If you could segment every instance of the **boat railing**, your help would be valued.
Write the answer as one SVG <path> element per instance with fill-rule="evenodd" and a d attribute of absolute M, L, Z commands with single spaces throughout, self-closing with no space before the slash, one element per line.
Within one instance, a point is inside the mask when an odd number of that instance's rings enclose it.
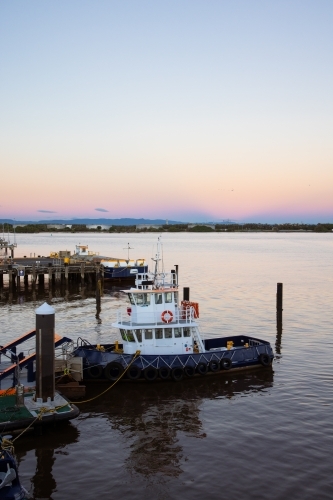
<path fill-rule="evenodd" d="M 144 273 L 137 273 L 135 283 L 137 289 L 150 289 L 177 288 L 177 278 L 175 273 L 168 273 L 160 272 L 156 274 L 148 271 Z"/>
<path fill-rule="evenodd" d="M 132 325 L 145 324 L 154 325 L 163 325 L 167 324 L 171 327 L 175 326 L 178 324 L 187 324 L 196 323 L 196 317 L 194 307 L 188 308 L 177 307 L 175 311 L 170 314 L 166 315 L 162 313 L 154 311 L 146 312 L 140 310 L 137 314 L 132 314 L 132 309 L 128 306 L 126 314 L 121 310 L 117 310 L 117 318 L 116 323 L 124 325 Z"/>

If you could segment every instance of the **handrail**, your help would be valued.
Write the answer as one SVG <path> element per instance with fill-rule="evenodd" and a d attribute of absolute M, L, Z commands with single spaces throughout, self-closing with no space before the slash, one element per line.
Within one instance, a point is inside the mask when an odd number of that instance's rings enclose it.
<path fill-rule="evenodd" d="M 123 325 L 135 325 L 135 326 L 143 324 L 156 325 L 166 325 L 162 320 L 160 312 L 146 312 L 140 311 L 140 321 L 133 321 L 131 316 L 127 313 L 125 317 L 123 311 L 119 310 L 117 312 L 117 319 L 116 323 Z M 166 323 L 171 327 L 178 325 L 176 324 L 192 323 L 196 323 L 195 312 L 194 307 L 188 308 L 177 308 L 170 323 Z M 145 317 L 147 318 L 147 321 L 144 321 Z"/>

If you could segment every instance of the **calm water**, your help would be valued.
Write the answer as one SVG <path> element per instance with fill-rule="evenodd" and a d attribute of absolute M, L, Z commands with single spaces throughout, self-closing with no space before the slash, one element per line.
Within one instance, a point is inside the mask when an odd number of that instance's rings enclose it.
<path fill-rule="evenodd" d="M 163 235 L 165 269 L 170 270 L 175 263 L 179 265 L 181 286 L 191 286 L 191 299 L 200 302 L 201 329 L 209 336 L 249 333 L 270 341 L 276 353 L 272 371 L 263 369 L 243 374 L 202 378 L 179 383 L 121 384 L 98 400 L 82 405 L 80 418 L 63 427 L 47 430 L 41 437 L 27 436 L 15 442 L 21 480 L 34 499 L 87 499 L 118 498 L 138 500 L 149 498 L 163 500 L 182 498 L 192 500 L 208 497 L 214 499 L 234 498 L 238 500 L 285 499 L 331 499 L 333 495 L 333 433 L 332 388 L 333 234 L 254 234 L 223 233 L 195 235 L 189 234 Z M 70 290 L 66 297 L 52 295 L 52 303 L 56 311 L 56 332 L 75 339 L 80 336 L 101 344 L 117 337 L 110 325 L 118 308 L 125 304 L 118 288 L 107 286 L 102 301 L 101 324 L 96 321 L 94 295 L 88 290 Z M 114 235 L 49 235 L 19 235 L 17 255 L 48 255 L 50 251 L 72 249 L 80 242 L 105 255 L 125 257 L 127 242 L 132 246 L 132 258 L 152 257 L 156 236 L 140 234 Z M 35 310 L 49 295 L 47 289 L 27 296 L 22 292 L 11 297 L 5 291 L 0 297 L 1 343 L 34 328 Z M 284 282 L 283 337 L 277 336 L 275 321 L 276 282 Z M 89 392 L 98 393 L 96 386 Z"/>

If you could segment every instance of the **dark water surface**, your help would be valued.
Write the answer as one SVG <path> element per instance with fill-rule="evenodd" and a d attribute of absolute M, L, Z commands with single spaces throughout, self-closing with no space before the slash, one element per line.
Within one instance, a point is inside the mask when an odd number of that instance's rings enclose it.
<path fill-rule="evenodd" d="M 175 263 L 180 265 L 180 286 L 191 286 L 191 299 L 200 302 L 201 333 L 211 336 L 248 333 L 270 341 L 277 355 L 272 368 L 234 374 L 210 376 L 178 383 L 120 384 L 95 401 L 81 405 L 81 415 L 69 424 L 48 430 L 41 436 L 27 435 L 18 440 L 15 447 L 22 482 L 34 498 L 56 500 L 118 498 L 138 500 L 147 498 L 164 500 L 180 498 L 194 500 L 203 498 L 249 500 L 274 499 L 331 499 L 333 495 L 333 407 L 332 386 L 333 330 L 332 326 L 333 298 L 333 234 L 263 234 L 215 233 L 195 235 L 187 234 L 163 235 L 165 269 L 170 270 Z M 102 344 L 118 337 L 110 326 L 118 308 L 124 306 L 124 300 L 118 288 L 107 286 L 102 301 L 101 323 L 96 320 L 94 293 L 86 289 L 70 289 L 66 296 L 52 291 L 52 304 L 56 311 L 56 331 L 75 340 L 80 336 Z M 104 255 L 126 257 L 125 248 L 130 241 L 132 258 L 152 257 L 155 235 L 19 235 L 17 255 L 48 255 L 50 251 L 71 249 L 80 242 Z M 0 296 L 1 344 L 35 327 L 35 309 L 50 295 L 46 284 L 45 290 L 25 294 L 22 290 L 11 296 L 4 290 Z M 277 336 L 275 318 L 276 282 L 284 282 L 283 333 Z M 88 390 L 88 396 L 97 394 L 108 386 L 93 387 Z"/>

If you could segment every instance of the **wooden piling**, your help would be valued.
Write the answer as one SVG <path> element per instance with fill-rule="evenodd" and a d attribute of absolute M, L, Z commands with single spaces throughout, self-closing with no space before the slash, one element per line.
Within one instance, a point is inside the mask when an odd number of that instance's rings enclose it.
<path fill-rule="evenodd" d="M 99 271 L 97 271 L 96 274 L 96 319 L 100 320 L 99 313 L 100 315 L 101 309 L 101 299 L 102 285 L 101 276 Z"/>
<path fill-rule="evenodd" d="M 36 265 L 34 262 L 32 265 L 32 281 L 33 287 L 36 283 Z"/>
<path fill-rule="evenodd" d="M 12 288 L 13 282 L 13 272 L 11 264 L 9 267 L 8 265 L 8 269 L 9 283 L 9 287 Z"/>
<path fill-rule="evenodd" d="M 282 322 L 283 302 L 283 283 L 277 283 L 276 303 L 276 313 L 277 325 L 282 326 Z"/>

